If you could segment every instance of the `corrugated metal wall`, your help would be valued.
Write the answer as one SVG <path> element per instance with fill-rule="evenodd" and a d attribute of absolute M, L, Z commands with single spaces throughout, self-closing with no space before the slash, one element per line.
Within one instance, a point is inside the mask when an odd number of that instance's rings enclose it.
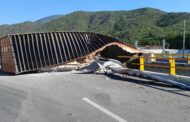
<path fill-rule="evenodd" d="M 9 51 L 8 51 L 10 55 L 8 65 L 10 64 L 15 66 L 15 68 L 11 68 L 3 65 L 7 64 L 3 60 L 2 65 L 2 70 L 7 72 L 8 70 L 15 73 L 16 74 L 24 72 L 26 72 L 39 69 L 45 67 L 49 67 L 58 65 L 78 59 L 87 55 L 93 52 L 107 44 L 114 42 L 116 42 L 123 43 L 111 37 L 106 36 L 99 34 L 88 32 L 48 32 L 46 33 L 40 33 L 22 34 L 10 35 L 5 38 L 1 40 L 1 50 L 6 44 L 3 42 L 7 42 L 7 43 L 10 47 Z M 2 59 L 6 59 L 5 57 L 6 53 L 2 51 Z"/>

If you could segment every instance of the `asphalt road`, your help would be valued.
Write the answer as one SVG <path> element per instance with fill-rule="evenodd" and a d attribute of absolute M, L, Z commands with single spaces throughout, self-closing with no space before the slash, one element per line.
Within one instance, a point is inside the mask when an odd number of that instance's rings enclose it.
<path fill-rule="evenodd" d="M 132 77 L 122 78 L 118 77 L 90 74 L 82 74 L 79 72 L 53 72 L 51 73 L 25 74 L 25 75 L 10 76 L 5 74 L 1 74 L 0 79 L 0 122 L 77 122 L 112 122 L 116 121 L 131 122 L 190 122 L 190 91 L 182 91 L 164 84 L 159 83 Z"/>

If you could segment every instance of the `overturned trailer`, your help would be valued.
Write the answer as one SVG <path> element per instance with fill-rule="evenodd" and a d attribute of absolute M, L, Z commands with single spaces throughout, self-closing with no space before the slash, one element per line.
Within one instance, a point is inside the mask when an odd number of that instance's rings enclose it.
<path fill-rule="evenodd" d="M 9 73 L 16 74 L 33 71 L 43 68 L 48 67 L 52 67 L 62 65 L 66 63 L 83 59 L 96 55 L 98 52 L 102 52 L 102 55 L 109 57 L 113 57 L 114 54 L 117 55 L 116 52 L 119 51 L 123 51 L 127 53 L 137 53 L 141 52 L 141 51 L 130 45 L 126 43 L 111 37 L 95 33 L 89 32 L 47 32 L 45 33 L 38 33 L 18 34 L 8 35 L 0 39 L 1 57 L 1 67 L 2 71 Z"/>

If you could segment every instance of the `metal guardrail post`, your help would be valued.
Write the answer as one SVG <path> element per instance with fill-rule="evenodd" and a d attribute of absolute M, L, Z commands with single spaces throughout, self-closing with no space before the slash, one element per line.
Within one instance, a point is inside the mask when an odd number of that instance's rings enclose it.
<path fill-rule="evenodd" d="M 142 55 L 140 58 L 140 71 L 144 71 L 144 57 Z"/>
<path fill-rule="evenodd" d="M 176 75 L 176 71 L 175 60 L 173 57 L 174 56 L 171 56 L 169 61 L 170 65 L 170 75 Z"/>
<path fill-rule="evenodd" d="M 173 58 L 173 55 L 171 54 L 169 54 L 169 61 L 168 59 L 170 66 L 171 64 L 171 58 Z"/>

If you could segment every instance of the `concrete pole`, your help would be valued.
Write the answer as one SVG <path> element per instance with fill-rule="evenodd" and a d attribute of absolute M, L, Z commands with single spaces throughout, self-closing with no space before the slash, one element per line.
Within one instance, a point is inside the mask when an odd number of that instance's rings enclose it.
<path fill-rule="evenodd" d="M 165 39 L 163 39 L 162 48 L 163 52 L 162 50 L 163 54 L 165 54 L 165 47 L 166 43 Z"/>
<path fill-rule="evenodd" d="M 138 48 L 138 41 L 135 41 L 135 47 Z"/>
<path fill-rule="evenodd" d="M 185 40 L 186 36 L 185 38 L 186 30 L 186 21 L 184 19 L 184 27 L 183 40 L 183 57 L 185 57 Z"/>

